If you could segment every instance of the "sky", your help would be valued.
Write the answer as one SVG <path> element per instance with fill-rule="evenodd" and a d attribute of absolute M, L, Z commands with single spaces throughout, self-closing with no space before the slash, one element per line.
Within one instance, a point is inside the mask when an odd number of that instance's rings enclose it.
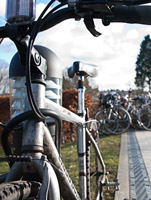
<path fill-rule="evenodd" d="M 74 61 L 81 61 L 83 62 L 97 65 L 99 69 L 99 75 L 95 78 L 91 80 L 91 85 L 98 87 L 100 91 L 104 90 L 113 89 L 127 90 L 130 88 L 134 89 L 135 87 L 134 81 L 135 77 L 135 65 L 138 55 L 140 51 L 140 45 L 146 35 L 151 34 L 151 27 L 146 25 L 139 25 L 119 23 L 114 23 L 108 26 L 103 26 L 101 20 L 95 20 L 96 29 L 103 34 L 99 37 L 95 37 L 90 34 L 84 25 L 83 20 L 80 21 L 76 21 L 73 19 L 67 20 L 56 26 L 51 29 L 39 34 L 35 42 L 35 44 L 43 45 L 49 48 L 56 53 L 60 60 L 63 70 L 67 67 L 71 66 Z M 13 43 L 9 39 L 5 39 L 0 48 L 0 59 L 4 59 L 8 64 L 11 60 L 11 57 L 16 53 L 16 49 Z M 0 26 L 5 25 L 5 0 L 1 0 L 0 13 Z M 37 0 L 37 16 L 49 1 L 50 0 Z"/>

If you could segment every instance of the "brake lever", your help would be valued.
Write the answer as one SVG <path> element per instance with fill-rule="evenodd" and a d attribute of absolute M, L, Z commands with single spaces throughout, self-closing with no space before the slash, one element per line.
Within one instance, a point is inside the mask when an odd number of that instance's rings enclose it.
<path fill-rule="evenodd" d="M 87 15 L 84 17 L 84 23 L 86 27 L 93 36 L 97 37 L 101 35 L 103 35 L 95 29 L 95 26 L 94 21 L 92 17 L 93 16 Z"/>

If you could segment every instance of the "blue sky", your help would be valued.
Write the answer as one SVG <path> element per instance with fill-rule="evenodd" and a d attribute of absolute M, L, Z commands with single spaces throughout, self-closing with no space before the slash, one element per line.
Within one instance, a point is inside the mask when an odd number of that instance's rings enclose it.
<path fill-rule="evenodd" d="M 4 45 L 1 46 L 0 51 L 0 59 L 4 59 L 6 62 L 10 63 L 12 57 L 16 51 L 16 48 L 13 42 L 7 40 Z M 5 25 L 6 21 L 5 20 L 5 4 L 6 0 L 1 0 L 1 7 L 0 12 L 1 10 L 0 14 L 1 12 L 0 21 L 0 26 L 1 26 Z M 50 1 L 46 0 L 36 0 L 37 4 L 42 3 L 42 4 L 46 4 Z"/>
<path fill-rule="evenodd" d="M 102 34 L 102 36 L 95 38 L 88 32 L 83 23 L 82 20 L 78 22 L 72 19 L 64 22 L 49 30 L 41 34 L 37 37 L 36 44 L 44 45 L 54 51 L 60 59 L 62 64 L 62 68 L 72 65 L 73 61 L 80 60 L 89 63 L 95 64 L 99 66 L 99 76 L 91 81 L 91 84 L 98 86 L 100 90 L 107 89 L 125 89 L 134 88 L 135 66 L 136 59 L 140 49 L 140 44 L 144 38 L 144 36 L 151 33 L 151 27 L 144 25 L 134 25 L 130 24 L 114 23 L 106 27 L 102 25 L 101 20 L 95 20 L 96 27 Z M 3 59 L 9 63 L 12 56 L 16 51 L 14 44 L 7 39 L 6 39 L 0 47 L 0 59 Z M 42 0 L 44 1 L 37 0 L 37 13 L 39 14 L 49 0 Z M 0 12 L 1 13 L 0 24 L 4 24 L 4 4 L 4 0 L 1 0 L 3 3 L 1 3 Z"/>
<path fill-rule="evenodd" d="M 5 39 L 4 46 L 3 43 L 0 49 L 0 59 L 4 59 L 6 62 L 10 63 L 12 57 L 16 51 L 16 47 L 15 47 L 14 43 L 9 40 L 9 41 Z M 1 1 L 0 14 L 1 12 L 0 19 L 0 26 L 4 26 L 6 22 L 5 19 L 5 5 L 6 0 L 1 0 L 2 2 Z M 49 0 L 36 0 L 36 4 L 40 6 L 36 6 L 38 7 L 38 14 L 40 13 L 40 9 L 41 11 L 46 5 L 47 4 L 49 3 Z"/>

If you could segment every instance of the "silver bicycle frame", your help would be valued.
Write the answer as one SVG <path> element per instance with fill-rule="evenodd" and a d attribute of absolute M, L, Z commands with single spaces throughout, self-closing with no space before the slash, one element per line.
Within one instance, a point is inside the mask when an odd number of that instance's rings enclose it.
<path fill-rule="evenodd" d="M 17 162 L 13 165 L 7 177 L 6 182 L 20 179 L 23 175 L 29 169 L 33 169 L 37 171 L 42 180 L 42 186 L 40 190 L 40 199 L 47 199 L 48 193 L 50 190 L 49 199 L 60 200 L 60 189 L 64 196 L 66 200 L 74 199 L 77 200 L 87 200 L 87 193 L 86 170 L 86 127 L 84 99 L 85 88 L 78 88 L 78 115 L 61 106 L 57 104 L 45 97 L 45 85 L 38 83 L 32 83 L 32 90 L 38 107 L 42 109 L 48 109 L 58 114 L 62 120 L 65 120 L 74 123 L 78 124 L 78 149 L 79 171 L 79 188 L 80 198 L 72 182 L 69 178 L 61 160 L 60 156 L 48 129 L 43 122 L 37 119 L 29 119 L 24 122 L 24 127 L 22 143 L 22 147 L 23 155 L 27 156 L 31 156 L 33 158 L 31 164 L 27 163 Z M 98 152 L 100 158 L 100 162 L 102 165 L 104 176 L 105 178 L 105 172 L 106 172 L 102 157 Z M 29 102 L 26 96 L 26 111 L 30 110 Z M 84 77 L 80 76 L 77 78 L 83 82 Z M 98 146 L 92 138 L 92 142 L 95 147 Z M 42 155 L 43 149 L 47 157 L 47 158 Z M 89 136 L 91 140 L 91 135 L 89 135 Z"/>

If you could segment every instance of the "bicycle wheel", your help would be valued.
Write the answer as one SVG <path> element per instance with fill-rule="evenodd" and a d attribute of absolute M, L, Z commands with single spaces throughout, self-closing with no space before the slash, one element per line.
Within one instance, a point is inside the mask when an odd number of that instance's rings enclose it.
<path fill-rule="evenodd" d="M 146 106 L 141 109 L 140 110 L 138 114 L 138 120 L 139 118 L 141 128 L 145 129 L 146 130 L 151 130 L 151 112 L 150 108 L 149 108 Z"/>
<path fill-rule="evenodd" d="M 15 182 L 5 183 L 1 185 L 0 186 L 0 199 L 3 200 L 15 200 L 28 199 L 32 200 L 33 199 L 37 199 L 38 192 L 41 184 L 37 182 L 21 181 L 13 181 Z"/>
<path fill-rule="evenodd" d="M 106 116 L 105 125 L 104 123 L 105 128 L 108 132 L 108 133 L 112 134 L 116 132 L 117 132 L 118 128 L 117 120 L 114 113 L 113 114 L 113 109 L 112 108 L 108 108 L 106 111 Z"/>
<path fill-rule="evenodd" d="M 110 109 L 109 114 L 107 120 L 105 124 L 105 128 L 110 132 L 113 134 L 121 134 L 127 131 L 131 124 L 131 118 L 128 112 L 123 108 L 119 106 L 117 106 L 115 107 Z"/>
<path fill-rule="evenodd" d="M 100 200 L 102 196 L 102 192 L 101 175 L 101 165 L 97 155 L 95 151 L 91 142 L 91 141 L 87 135 L 86 140 L 86 160 L 87 178 L 87 200 L 94 200 L 98 199 Z M 93 132 L 91 132 L 93 137 L 96 142 L 99 148 L 99 135 L 97 131 Z M 89 129 L 90 131 L 92 130 L 90 129 Z"/>
<path fill-rule="evenodd" d="M 103 132 L 103 134 L 110 134 L 110 133 L 106 128 L 105 124 L 107 119 L 108 114 L 106 110 L 102 110 L 100 111 L 95 115 L 95 119 L 98 121 L 98 129 L 100 136 Z"/>

